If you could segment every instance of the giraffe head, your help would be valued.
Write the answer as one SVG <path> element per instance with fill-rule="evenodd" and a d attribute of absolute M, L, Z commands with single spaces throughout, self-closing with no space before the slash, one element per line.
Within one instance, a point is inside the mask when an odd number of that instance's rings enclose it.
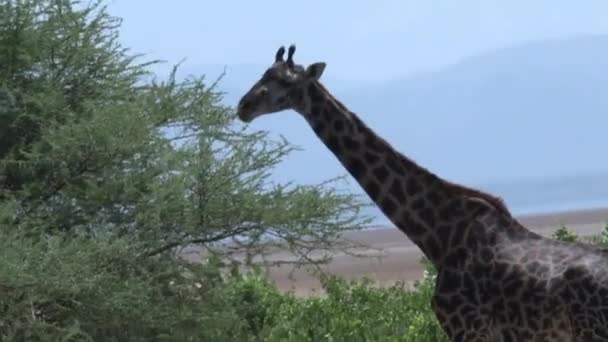
<path fill-rule="evenodd" d="M 284 60 L 285 48 L 282 46 L 276 51 L 274 63 L 265 71 L 263 75 L 240 100 L 238 105 L 237 112 L 240 119 L 245 122 L 249 122 L 262 115 L 273 113 L 289 109 L 293 109 L 302 103 L 305 90 L 310 82 L 317 81 L 321 76 L 325 68 L 326 64 L 322 62 L 314 63 L 305 68 L 301 65 L 294 64 L 293 57 L 295 50 L 295 45 L 290 45 L 288 52 L 287 59 Z"/>

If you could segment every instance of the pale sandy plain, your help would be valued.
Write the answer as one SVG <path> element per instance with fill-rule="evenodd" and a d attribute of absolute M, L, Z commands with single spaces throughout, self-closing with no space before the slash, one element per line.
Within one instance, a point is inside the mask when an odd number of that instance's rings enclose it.
<path fill-rule="evenodd" d="M 330 263 L 323 267 L 324 271 L 335 274 L 347 279 L 370 278 L 380 286 L 385 286 L 400 281 L 411 283 L 422 278 L 423 270 L 420 262 L 422 255 L 420 251 L 405 235 L 395 228 L 388 227 L 371 230 L 351 232 L 344 234 L 348 239 L 362 242 L 383 252 L 372 251 L 381 258 L 360 258 L 342 254 L 335 255 Z M 521 216 L 516 217 L 523 225 L 532 230 L 546 236 L 551 234 L 563 224 L 581 236 L 588 236 L 600 233 L 608 221 L 608 208 L 602 208 Z M 323 291 L 317 278 L 304 268 L 292 272 L 292 266 L 273 267 L 269 271 L 269 275 L 279 289 L 293 293 L 299 296 L 322 295 Z M 288 253 L 278 252 L 271 258 L 284 260 L 292 258 Z M 188 259 L 195 256 L 191 255 Z"/>

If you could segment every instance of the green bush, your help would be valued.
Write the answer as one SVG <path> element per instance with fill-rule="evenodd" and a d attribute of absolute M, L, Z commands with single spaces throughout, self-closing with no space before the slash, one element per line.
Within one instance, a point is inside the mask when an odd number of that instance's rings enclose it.
<path fill-rule="evenodd" d="M 576 241 L 578 240 L 578 236 L 576 233 L 565 226 L 561 226 L 560 228 L 555 231 L 552 235 L 552 238 L 562 241 L 567 241 L 571 242 Z"/>
<path fill-rule="evenodd" d="M 225 303 L 216 283 L 220 281 L 219 274 L 211 272 L 206 267 L 184 264 L 170 258 L 138 258 L 128 240 L 96 241 L 77 238 L 63 239 L 56 237 L 40 243 L 3 231 L 0 237 L 0 330 L 0 341 L 210 341 L 228 337 L 239 339 L 247 330 L 241 328 L 238 313 Z"/>
<path fill-rule="evenodd" d="M 279 293 L 263 276 L 252 274 L 229 279 L 225 288 L 225 295 L 230 298 L 233 306 L 241 318 L 247 322 L 249 330 L 255 340 L 264 341 L 445 341 L 444 335 L 437 323 L 430 306 L 433 285 L 430 280 L 422 280 L 414 290 L 400 283 L 387 287 L 376 287 L 369 280 L 347 281 L 334 277 L 323 278 L 323 284 L 326 295 L 307 298 L 297 298 L 292 295 Z"/>
<path fill-rule="evenodd" d="M 599 244 L 604 247 L 607 247 L 608 249 L 608 224 L 607 222 L 599 235 Z"/>
<path fill-rule="evenodd" d="M 347 282 L 334 277 L 324 278 L 325 297 L 301 298 L 281 292 L 258 273 L 223 276 L 212 267 L 182 263 L 172 258 L 138 258 L 131 241 L 121 239 L 104 241 L 78 238 L 63 239 L 58 236 L 39 243 L 2 229 L 0 240 L 0 288 L 3 293 L 0 297 L 0 340 L 5 341 L 319 341 L 445 341 L 429 305 L 433 286 L 430 280 L 422 280 L 415 289 L 408 289 L 402 284 L 379 289 L 366 280 Z"/>

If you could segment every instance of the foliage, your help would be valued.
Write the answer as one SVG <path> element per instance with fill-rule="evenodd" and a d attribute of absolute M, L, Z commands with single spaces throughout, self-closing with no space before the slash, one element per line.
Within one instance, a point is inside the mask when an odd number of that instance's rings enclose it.
<path fill-rule="evenodd" d="M 608 247 L 608 224 L 607 222 L 599 235 L 599 244 L 605 247 Z"/>
<path fill-rule="evenodd" d="M 87 238 L 132 239 L 138 254 L 150 255 L 175 253 L 182 247 L 194 245 L 203 250 L 237 260 L 263 261 L 268 250 L 279 246 L 289 248 L 298 258 L 296 263 L 326 262 L 329 252 L 339 249 L 348 250 L 355 244 L 338 240 L 342 231 L 362 228 L 369 221 L 359 213 L 363 203 L 352 194 L 341 192 L 336 179 L 313 185 L 278 184 L 270 178 L 273 168 L 294 149 L 287 141 L 271 139 L 266 132 L 251 131 L 235 120 L 234 110 L 222 103 L 222 93 L 217 90 L 217 82 L 207 82 L 204 77 L 188 77 L 178 80 L 178 67 L 174 68 L 167 79 L 159 81 L 147 68 L 156 61 L 139 63 L 140 56 L 132 54 L 118 42 L 119 19 L 108 14 L 102 3 L 61 0 L 0 1 L 0 157 L 0 199 L 12 200 L 15 211 L 12 227 L 35 236 L 67 233 Z"/>
<path fill-rule="evenodd" d="M 211 341 L 220 338 L 238 338 L 247 330 L 242 329 L 236 315 L 217 293 L 216 283 L 220 281 L 219 275 L 202 266 L 185 265 L 171 258 L 133 258 L 133 248 L 127 240 L 104 241 L 79 238 L 65 239 L 54 237 L 43 242 L 36 242 L 4 230 L 0 235 L 0 257 L 3 261 L 0 265 L 0 340 L 6 341 Z"/>
<path fill-rule="evenodd" d="M 386 287 L 375 287 L 370 280 L 352 281 L 348 282 L 335 277 L 325 277 L 323 282 L 326 295 L 321 297 L 297 298 L 287 294 L 279 294 L 263 277 L 255 275 L 243 276 L 229 280 L 227 291 L 235 306 L 242 305 L 240 312 L 244 313 L 252 334 L 259 340 L 270 341 L 446 341 L 444 336 L 429 305 L 433 287 L 432 281 L 424 280 L 413 289 L 401 283 Z"/>
<path fill-rule="evenodd" d="M 578 236 L 575 232 L 563 225 L 552 234 L 552 238 L 562 241 L 567 241 L 571 242 L 576 241 L 578 240 Z"/>
<path fill-rule="evenodd" d="M 322 263 L 336 250 L 348 251 L 357 244 L 338 239 L 343 231 L 362 228 L 368 219 L 360 214 L 362 202 L 354 195 L 340 191 L 338 179 L 311 185 L 280 184 L 271 180 L 271 171 L 294 149 L 287 141 L 271 139 L 265 132 L 253 131 L 235 120 L 233 109 L 223 104 L 217 82 L 209 82 L 203 77 L 178 78 L 178 66 L 161 81 L 148 68 L 157 61 L 144 62 L 118 42 L 119 19 L 108 14 L 102 1 L 40 0 L 0 0 L 0 259 L 0 335 L 2 340 L 53 341 L 244 340 L 252 327 L 243 325 L 239 315 L 251 316 L 226 297 L 217 265 L 190 265 L 175 256 L 182 247 L 194 245 L 209 256 L 251 263 L 265 263 L 267 254 L 278 247 L 288 248 L 298 258 L 271 262 L 295 260 L 296 264 Z"/>
<path fill-rule="evenodd" d="M 587 243 L 601 247 L 608 248 L 608 222 L 604 227 L 599 234 L 591 236 L 579 237 L 574 231 L 570 229 L 565 226 L 562 226 L 553 233 L 552 236 L 555 239 L 563 241 L 567 241 L 571 242 L 578 241 L 585 243 Z"/>
<path fill-rule="evenodd" d="M 348 282 L 335 278 L 326 278 L 324 283 L 327 297 L 299 298 L 280 292 L 259 273 L 235 274 L 223 277 L 213 267 L 182 263 L 172 258 L 134 258 L 131 243 L 123 240 L 105 241 L 54 237 L 44 242 L 37 242 L 3 230 L 0 237 L 0 284 L 3 294 L 0 299 L 0 341 L 219 341 L 348 341 L 353 340 L 444 341 L 429 306 L 432 282 L 424 280 L 413 290 L 399 284 L 385 288 L 376 288 L 366 281 Z"/>

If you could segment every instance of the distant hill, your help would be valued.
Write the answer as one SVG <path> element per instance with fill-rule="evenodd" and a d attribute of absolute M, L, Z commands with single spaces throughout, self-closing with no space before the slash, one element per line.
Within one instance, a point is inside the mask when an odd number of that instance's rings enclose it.
<path fill-rule="evenodd" d="M 468 181 L 488 181 L 574 174 L 587 171 L 608 170 L 608 158 L 606 152 L 608 145 L 608 36 L 584 36 L 567 39 L 537 42 L 506 48 L 470 58 L 442 70 L 398 79 L 382 84 L 346 92 L 342 100 L 403 151 L 413 155 L 416 159 L 440 173 Z"/>

